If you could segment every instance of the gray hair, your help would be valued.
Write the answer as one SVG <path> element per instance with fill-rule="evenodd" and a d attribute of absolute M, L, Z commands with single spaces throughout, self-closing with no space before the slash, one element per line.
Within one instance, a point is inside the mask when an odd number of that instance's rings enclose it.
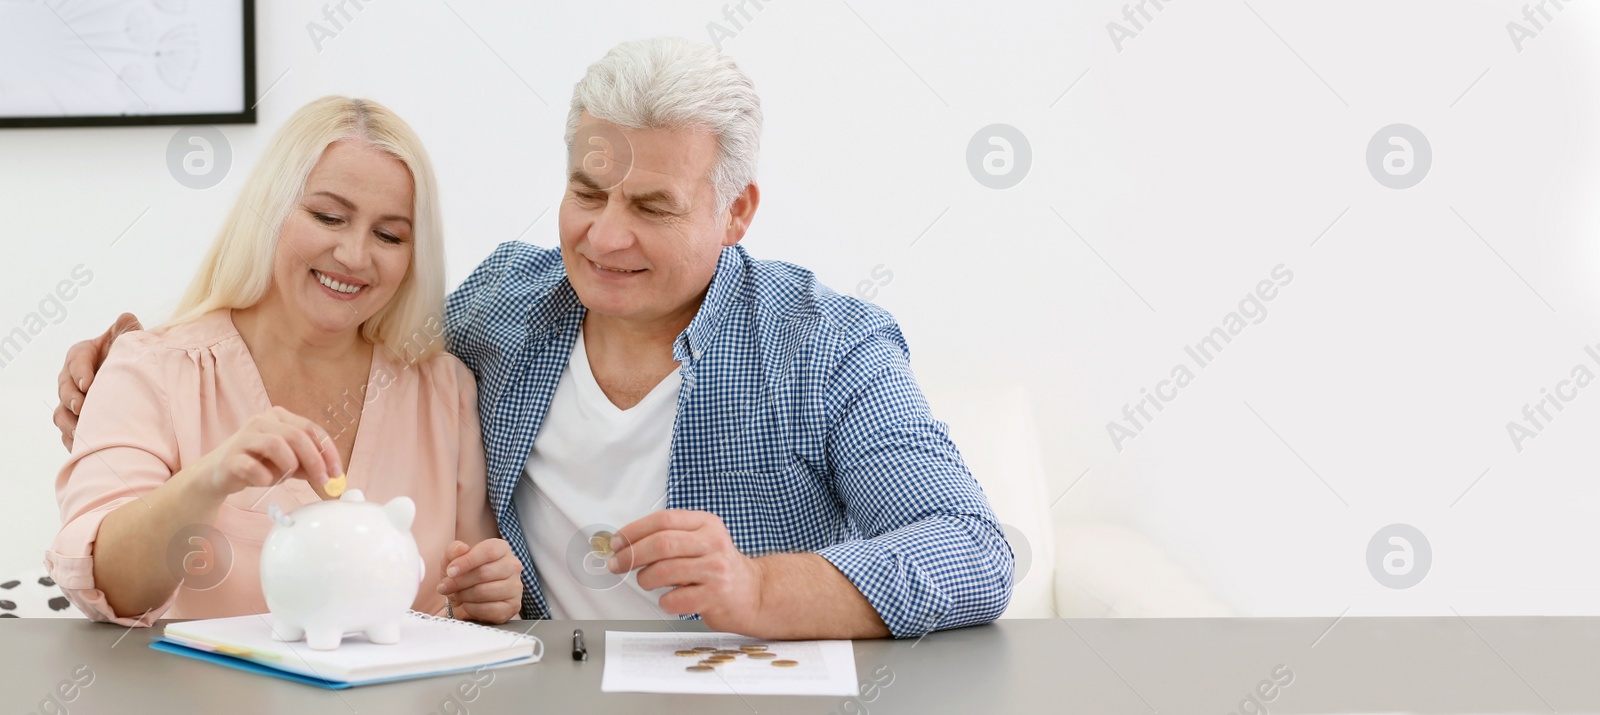
<path fill-rule="evenodd" d="M 750 78 L 729 58 L 711 46 L 679 38 L 667 37 L 621 43 L 592 65 L 574 88 L 564 139 L 570 153 L 583 111 L 598 119 L 631 129 L 690 129 L 711 132 L 718 140 L 720 154 L 710 177 L 717 197 L 717 214 L 725 211 L 742 191 L 755 180 L 762 121 L 760 102 Z"/>

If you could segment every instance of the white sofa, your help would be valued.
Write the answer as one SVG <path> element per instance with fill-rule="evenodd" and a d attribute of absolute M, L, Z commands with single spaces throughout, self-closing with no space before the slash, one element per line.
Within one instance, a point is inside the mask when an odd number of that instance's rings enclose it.
<path fill-rule="evenodd" d="M 1063 523 L 1064 505 L 1051 506 L 1060 493 L 1050 493 L 1035 412 L 1027 391 L 1020 385 L 985 385 L 949 388 L 950 381 L 924 381 L 924 388 L 936 416 L 950 425 L 951 435 L 988 496 L 1013 545 L 1019 576 L 1005 618 L 1098 617 L 1226 617 L 1235 613 L 1159 544 L 1132 529 L 1112 523 Z M 1080 473 L 1055 475 L 1063 491 Z"/>

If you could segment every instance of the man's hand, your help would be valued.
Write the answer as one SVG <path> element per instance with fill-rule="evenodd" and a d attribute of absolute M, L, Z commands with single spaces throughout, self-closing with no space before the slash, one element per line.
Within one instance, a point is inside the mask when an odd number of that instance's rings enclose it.
<path fill-rule="evenodd" d="M 79 415 L 84 398 L 97 372 L 107 355 L 115 339 L 126 332 L 143 329 L 138 319 L 132 313 L 123 313 L 103 335 L 77 343 L 69 349 L 63 369 L 58 377 L 58 395 L 60 402 L 54 413 L 54 422 L 60 431 L 63 444 L 70 452 Z"/>
<path fill-rule="evenodd" d="M 520 576 L 523 566 L 503 539 L 494 538 L 482 541 L 470 548 L 465 542 L 457 540 L 447 547 L 445 563 L 442 567 L 438 592 L 446 596 L 455 618 L 496 624 L 508 621 L 520 612 L 523 587 Z"/>
<path fill-rule="evenodd" d="M 761 625 L 763 572 L 760 562 L 738 551 L 721 519 L 708 511 L 666 510 L 653 513 L 621 528 L 613 538 L 614 555 L 607 564 L 614 574 L 638 568 L 637 585 L 646 590 L 675 587 L 660 598 L 660 609 L 670 614 L 698 614 L 713 630 L 748 634 L 764 630 Z"/>

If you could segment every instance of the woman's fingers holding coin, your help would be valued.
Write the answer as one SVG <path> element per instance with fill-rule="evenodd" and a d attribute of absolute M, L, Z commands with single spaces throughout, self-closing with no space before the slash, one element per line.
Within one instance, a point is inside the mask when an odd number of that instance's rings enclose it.
<path fill-rule="evenodd" d="M 268 487 L 277 481 L 277 473 L 273 471 L 257 457 L 251 454 L 240 452 L 225 455 L 218 466 L 218 487 L 223 488 L 226 492 L 231 493 L 247 487 Z"/>
<path fill-rule="evenodd" d="M 344 468 L 336 444 L 331 437 L 320 425 L 279 406 L 271 411 L 271 421 L 284 426 L 296 434 L 285 436 L 292 441 L 300 458 L 303 470 L 319 484 L 334 476 L 344 474 Z"/>
<path fill-rule="evenodd" d="M 276 436 L 291 449 L 294 459 L 293 465 L 285 468 L 286 473 L 291 471 L 315 484 L 324 484 L 329 478 L 342 473 L 329 467 L 325 457 L 325 451 L 318 441 L 318 434 L 321 430 L 307 421 L 285 412 L 290 419 L 269 422 L 263 426 L 263 432 Z"/>
<path fill-rule="evenodd" d="M 292 446 L 280 435 L 269 431 L 251 430 L 237 436 L 236 448 L 232 451 L 254 459 L 271 475 L 264 483 L 258 476 L 252 476 L 249 486 L 271 486 L 289 474 L 298 471 L 299 461 Z"/>

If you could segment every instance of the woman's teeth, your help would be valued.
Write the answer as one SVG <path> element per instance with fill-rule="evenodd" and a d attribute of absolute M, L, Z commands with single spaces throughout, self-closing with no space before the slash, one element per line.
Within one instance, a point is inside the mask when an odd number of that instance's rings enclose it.
<path fill-rule="evenodd" d="M 358 292 L 366 286 L 353 286 L 330 278 L 313 269 L 313 272 L 321 284 L 335 291 L 346 294 L 353 294 Z"/>

